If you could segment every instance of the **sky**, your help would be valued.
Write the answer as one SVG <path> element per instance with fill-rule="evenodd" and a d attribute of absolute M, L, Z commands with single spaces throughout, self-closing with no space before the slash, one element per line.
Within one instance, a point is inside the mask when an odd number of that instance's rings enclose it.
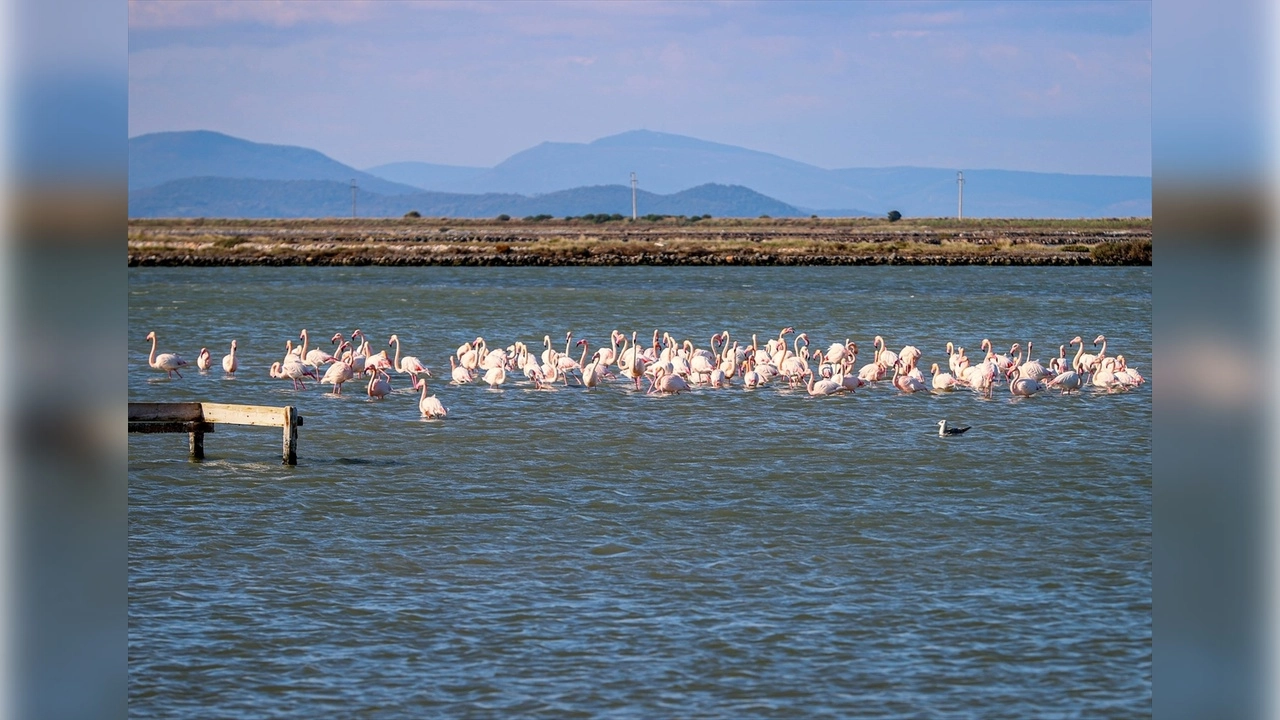
<path fill-rule="evenodd" d="M 1141 0 L 1094 2 L 510 2 L 167 2 L 129 0 L 129 135 L 205 128 L 254 141 L 310 147 L 359 169 L 399 160 L 488 167 L 542 142 L 588 142 L 629 130 L 648 129 L 744 147 L 827 168 L 908 166 L 1128 175 L 1151 175 L 1152 6 Z"/>

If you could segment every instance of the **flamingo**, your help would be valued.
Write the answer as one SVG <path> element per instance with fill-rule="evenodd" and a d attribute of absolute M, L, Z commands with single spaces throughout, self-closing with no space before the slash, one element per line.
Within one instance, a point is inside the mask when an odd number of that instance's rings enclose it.
<path fill-rule="evenodd" d="M 501 365 L 487 370 L 483 380 L 489 385 L 491 389 L 498 389 L 506 380 L 506 374 L 505 370 Z"/>
<path fill-rule="evenodd" d="M 1121 384 L 1131 387 L 1145 383 L 1145 378 L 1135 369 L 1128 367 L 1124 355 L 1116 355 L 1116 368 L 1114 372 L 1117 379 Z"/>
<path fill-rule="evenodd" d="M 815 382 L 814 373 L 810 370 L 806 370 L 805 374 L 808 378 L 807 389 L 809 396 L 824 396 L 833 395 L 839 392 L 843 389 L 843 384 L 827 378 Z"/>
<path fill-rule="evenodd" d="M 637 333 L 633 332 L 628 346 L 624 337 L 624 345 L 618 356 L 619 369 L 622 374 L 634 381 L 636 390 L 640 390 L 640 379 L 644 374 L 648 364 L 647 360 L 639 355 L 638 347 L 635 343 Z M 627 353 L 628 347 L 631 352 L 630 359 Z"/>
<path fill-rule="evenodd" d="M 175 353 L 162 353 L 157 356 L 157 337 L 154 330 L 147 335 L 145 339 L 151 341 L 152 345 L 148 362 L 149 366 L 158 370 L 164 370 L 167 374 L 167 378 L 171 378 L 176 373 L 181 380 L 182 376 L 177 368 L 188 364 L 188 362 Z"/>
<path fill-rule="evenodd" d="M 1116 367 L 1116 362 L 1115 358 L 1109 357 L 1104 357 L 1099 362 L 1097 370 L 1093 373 L 1092 384 L 1096 387 L 1107 389 L 1111 389 L 1115 387 L 1119 384 L 1115 371 Z"/>
<path fill-rule="evenodd" d="M 303 329 L 300 334 L 300 338 L 304 341 L 299 354 L 305 364 L 313 368 L 318 371 L 322 365 L 336 361 L 335 357 L 319 348 L 312 348 L 309 352 L 307 348 L 309 341 L 307 329 Z"/>
<path fill-rule="evenodd" d="M 1010 379 L 1009 384 L 1010 394 L 1014 396 L 1029 397 L 1044 389 L 1044 385 L 1035 379 L 1022 377 L 1021 367 L 1014 367 L 1009 374 Z"/>
<path fill-rule="evenodd" d="M 419 402 L 419 409 L 422 416 L 428 418 L 444 418 L 447 414 L 447 410 L 436 396 L 427 396 L 428 389 L 426 380 L 424 378 L 421 383 L 421 394 Z"/>
<path fill-rule="evenodd" d="M 269 370 L 270 377 L 284 379 L 291 379 L 294 389 L 306 389 L 303 378 L 307 377 L 316 378 L 314 372 L 307 368 L 296 356 L 289 354 L 283 362 L 275 362 Z"/>
<path fill-rule="evenodd" d="M 419 375 L 432 376 L 429 370 L 416 356 L 407 356 L 401 357 L 401 345 L 397 334 L 393 334 L 388 341 L 388 346 L 395 345 L 395 355 L 392 365 L 397 372 L 410 375 L 413 389 L 417 389 L 419 382 Z"/>
<path fill-rule="evenodd" d="M 949 341 L 946 344 L 946 351 L 948 355 L 948 362 L 950 373 L 954 376 L 958 376 L 960 373 L 959 361 L 963 354 L 963 348 L 957 354 L 956 347 L 953 342 Z"/>
<path fill-rule="evenodd" d="M 237 342 L 234 338 L 231 343 L 229 354 L 225 355 L 222 360 L 222 367 L 227 374 L 234 374 L 238 368 L 238 363 L 236 355 L 237 346 Z"/>
<path fill-rule="evenodd" d="M 199 372 L 203 374 L 208 372 L 212 364 L 212 356 L 206 347 L 202 347 L 196 357 L 196 362 Z"/>
<path fill-rule="evenodd" d="M 1080 366 L 1084 371 L 1095 372 L 1100 368 L 1101 360 L 1105 357 L 1106 347 L 1106 336 L 1099 334 L 1092 343 L 1095 346 L 1102 342 L 1102 348 L 1096 355 L 1087 353 L 1078 356 Z M 1083 344 L 1079 335 L 1072 342 L 1081 341 L 1081 349 L 1083 349 Z"/>
<path fill-rule="evenodd" d="M 589 348 L 589 342 L 585 339 L 580 339 L 577 344 L 583 347 L 582 358 L 580 362 L 582 366 L 582 383 L 586 388 L 594 387 L 599 384 L 600 376 L 599 370 L 602 362 L 599 351 L 594 355 L 591 363 L 586 362 L 587 355 Z"/>
<path fill-rule="evenodd" d="M 951 373 L 940 373 L 938 363 L 933 363 L 931 368 L 932 376 L 931 384 L 934 390 L 941 391 L 953 391 L 957 383 L 956 379 Z"/>
<path fill-rule="evenodd" d="M 878 348 L 873 354 L 874 361 L 886 368 L 893 367 L 894 363 L 899 359 L 898 355 L 892 351 L 886 349 L 885 342 L 881 336 L 877 335 L 873 341 L 873 348 Z"/>
<path fill-rule="evenodd" d="M 909 374 L 902 372 L 903 363 L 900 360 L 894 363 L 895 372 L 892 382 L 896 388 L 905 393 L 913 393 L 927 390 L 928 388 L 922 381 L 917 379 Z"/>
<path fill-rule="evenodd" d="M 997 371 L 995 360 L 987 359 L 975 366 L 969 366 L 964 369 L 962 381 L 976 391 L 983 393 L 986 397 L 990 398 Z"/>
<path fill-rule="evenodd" d="M 471 371 L 464 367 L 457 364 L 455 356 L 450 356 L 452 384 L 466 384 L 472 382 L 474 377 Z"/>
<path fill-rule="evenodd" d="M 664 394 L 677 394 L 680 392 L 691 390 L 689 384 L 681 377 L 672 373 L 661 371 L 651 382 L 649 394 L 659 393 Z"/>
<path fill-rule="evenodd" d="M 1075 370 L 1064 370 L 1051 379 L 1046 384 L 1046 388 L 1059 388 L 1064 395 L 1073 390 L 1079 390 L 1083 383 L 1083 375 Z"/>
<path fill-rule="evenodd" d="M 1027 347 L 1027 356 L 1028 360 L 1020 365 L 1021 376 L 1027 378 L 1039 381 L 1050 374 L 1038 360 L 1033 358 L 1033 343 L 1029 341 Z"/>
<path fill-rule="evenodd" d="M 333 387 L 332 393 L 335 395 L 341 395 L 342 384 L 354 378 L 355 374 L 351 359 L 348 358 L 334 363 L 327 369 L 320 381 L 323 384 L 331 384 Z M 347 345 L 345 342 L 338 349 L 340 355 L 342 348 Z"/>
<path fill-rule="evenodd" d="M 372 372 L 367 388 L 368 397 L 378 400 L 382 399 L 392 392 L 392 387 L 390 383 L 390 377 L 382 368 L 375 368 Z"/>

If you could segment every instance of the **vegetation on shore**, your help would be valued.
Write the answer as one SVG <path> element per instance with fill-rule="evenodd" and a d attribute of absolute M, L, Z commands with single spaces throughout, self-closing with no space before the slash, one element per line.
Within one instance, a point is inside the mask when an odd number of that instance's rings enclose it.
<path fill-rule="evenodd" d="M 130 220 L 127 258 L 130 265 L 545 265 L 702 264 L 793 265 L 816 264 L 1116 264 L 1139 265 L 1151 263 L 1151 224 L 1148 218 L 1058 220 L 910 218 L 756 219 L 657 216 L 636 220 L 597 215 L 580 217 L 472 220 L 439 218 L 273 220 L 187 219 Z"/>

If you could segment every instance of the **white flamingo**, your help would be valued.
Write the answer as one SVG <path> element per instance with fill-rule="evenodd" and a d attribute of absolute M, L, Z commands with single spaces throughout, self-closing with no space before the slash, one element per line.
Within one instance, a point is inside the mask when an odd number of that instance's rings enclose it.
<path fill-rule="evenodd" d="M 436 396 L 427 396 L 428 387 L 425 378 L 421 383 L 421 394 L 419 402 L 419 409 L 422 416 L 428 418 L 442 418 L 446 416 L 448 411 Z"/>
<path fill-rule="evenodd" d="M 1044 385 L 1035 379 L 1021 377 L 1021 367 L 1014 367 L 1010 372 L 1009 390 L 1011 395 L 1022 397 L 1030 397 L 1044 389 Z"/>
<path fill-rule="evenodd" d="M 196 357 L 196 362 L 199 372 L 203 374 L 208 372 L 212 365 L 212 358 L 211 354 L 206 347 L 202 347 Z"/>
<path fill-rule="evenodd" d="M 951 373 L 940 373 L 938 363 L 933 363 L 931 368 L 932 376 L 931 383 L 934 390 L 941 391 L 953 391 L 957 383 L 956 379 Z"/>
<path fill-rule="evenodd" d="M 474 379 L 472 372 L 466 368 L 457 364 L 455 356 L 450 356 L 452 384 L 466 384 L 472 382 Z"/>
<path fill-rule="evenodd" d="M 222 358 L 222 367 L 227 374 L 234 374 L 238 368 L 238 362 L 236 354 L 237 348 L 237 341 L 233 338 L 230 348 L 230 352 Z"/>
<path fill-rule="evenodd" d="M 506 380 L 506 373 L 504 367 L 498 366 L 487 370 L 483 380 L 489 385 L 491 389 L 498 389 Z"/>
<path fill-rule="evenodd" d="M 826 396 L 836 394 L 844 389 L 842 384 L 832 379 L 825 378 L 815 381 L 813 370 L 807 370 L 805 374 L 808 378 L 807 389 L 809 396 Z"/>
<path fill-rule="evenodd" d="M 153 331 L 146 336 L 146 340 L 151 341 L 152 345 L 149 357 L 148 363 L 151 368 L 165 371 L 170 380 L 175 373 L 182 378 L 179 368 L 188 364 L 188 362 L 175 353 L 162 353 L 157 355 L 157 334 Z"/>
<path fill-rule="evenodd" d="M 392 392 L 392 387 L 390 381 L 390 377 L 382 368 L 375 368 L 372 372 L 367 388 L 367 395 L 373 399 L 380 400 L 384 398 Z"/>
<path fill-rule="evenodd" d="M 649 390 L 649 394 L 675 394 L 690 390 L 689 384 L 681 377 L 672 373 L 663 372 L 659 372 L 656 378 L 651 379 L 651 385 Z"/>

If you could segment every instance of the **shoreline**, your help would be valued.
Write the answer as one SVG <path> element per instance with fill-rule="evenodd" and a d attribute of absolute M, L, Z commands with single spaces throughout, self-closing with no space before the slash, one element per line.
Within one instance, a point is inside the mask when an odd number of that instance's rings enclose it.
<path fill-rule="evenodd" d="M 893 222 L 871 219 L 666 219 L 659 221 L 592 222 L 579 219 L 543 221 L 410 218 L 402 219 L 244 220 L 130 220 L 127 257 L 129 267 L 306 266 L 761 266 L 904 265 L 1067 266 L 1152 264 L 1150 219 L 1073 220 L 933 219 Z"/>

